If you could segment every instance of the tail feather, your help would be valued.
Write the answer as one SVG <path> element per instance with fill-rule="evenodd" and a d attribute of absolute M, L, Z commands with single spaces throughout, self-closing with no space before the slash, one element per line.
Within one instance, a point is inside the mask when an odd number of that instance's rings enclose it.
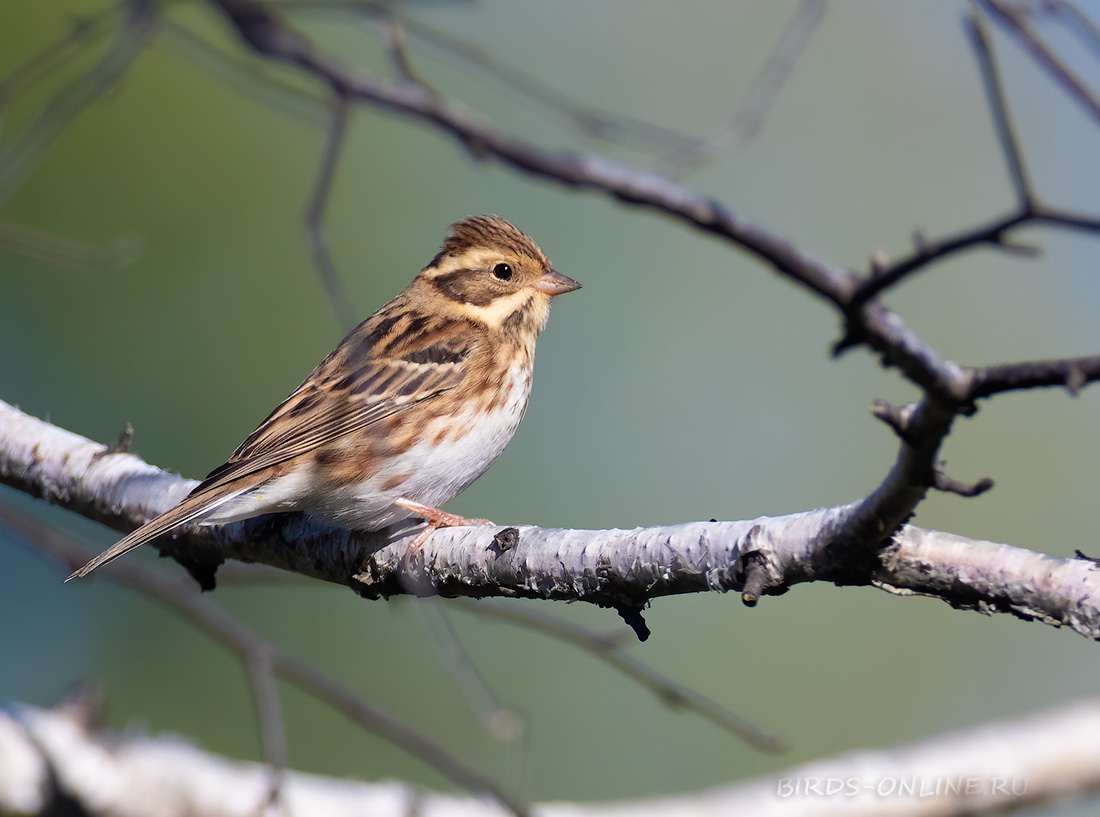
<path fill-rule="evenodd" d="M 184 499 L 181 503 L 137 529 L 103 552 L 93 558 L 67 578 L 66 582 L 86 576 L 96 569 L 120 557 L 134 549 L 178 528 L 208 514 L 216 508 L 240 494 L 241 489 L 211 500 L 210 495 L 194 494 Z"/>

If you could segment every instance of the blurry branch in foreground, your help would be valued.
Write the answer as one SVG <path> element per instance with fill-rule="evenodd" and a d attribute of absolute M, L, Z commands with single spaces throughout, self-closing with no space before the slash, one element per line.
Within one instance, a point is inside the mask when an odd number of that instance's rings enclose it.
<path fill-rule="evenodd" d="M 889 817 L 983 817 L 1100 791 L 1100 702 L 1088 699 L 1025 717 L 945 734 L 881 750 L 853 752 L 791 768 L 776 775 L 674 796 L 593 804 L 562 802 L 531 805 L 534 817 L 666 817 L 685 814 L 709 817 L 748 813 L 757 817 L 848 817 L 855 813 Z M 57 814 L 57 803 L 94 804 L 96 815 L 134 814 L 134 803 L 147 803 L 146 817 L 251 817 L 260 813 L 268 799 L 269 771 L 261 764 L 234 761 L 205 752 L 181 739 L 110 733 L 95 727 L 95 708 L 78 700 L 50 710 L 15 705 L 0 708 L 0 753 L 11 761 L 0 766 L 0 812 L 33 816 Z M 444 817 L 501 815 L 501 806 L 464 797 L 428 793 L 404 783 L 360 783 L 288 771 L 279 798 L 286 815 L 371 815 L 378 817 Z"/>
<path fill-rule="evenodd" d="M 280 781 L 287 759 L 286 738 L 275 682 L 276 677 L 344 714 L 353 723 L 424 761 L 466 791 L 488 795 L 514 814 L 525 814 L 525 806 L 513 798 L 499 786 L 435 742 L 369 704 L 307 664 L 293 658 L 237 620 L 199 591 L 192 581 L 181 575 L 169 576 L 128 562 L 106 572 L 110 580 L 162 603 L 232 652 L 246 669 L 256 704 L 265 755 L 270 765 L 267 774 L 268 800 L 276 791 L 280 799 L 286 795 Z M 82 561 L 84 552 L 69 541 L 69 536 L 18 510 L 0 503 L 0 524 L 34 547 L 69 568 Z"/>

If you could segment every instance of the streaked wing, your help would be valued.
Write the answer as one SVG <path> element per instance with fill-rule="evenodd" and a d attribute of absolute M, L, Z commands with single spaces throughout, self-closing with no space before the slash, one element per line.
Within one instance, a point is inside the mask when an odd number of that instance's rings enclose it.
<path fill-rule="evenodd" d="M 370 358 L 370 347 L 354 343 L 355 333 L 340 346 L 250 435 L 225 464 L 216 469 L 177 506 L 139 528 L 74 572 L 66 581 L 87 575 L 98 567 L 182 525 L 204 518 L 214 509 L 253 487 L 256 481 L 241 480 L 425 402 L 456 388 L 467 374 L 466 358 L 470 348 L 438 339 L 431 345 L 404 342 L 403 357 L 379 360 Z M 353 366 L 349 358 L 358 351 L 363 365 Z"/>
<path fill-rule="evenodd" d="M 246 439 L 225 464 L 212 472 L 195 491 L 200 491 L 230 482 L 302 455 L 438 396 L 457 387 L 466 375 L 465 354 L 442 344 L 416 350 L 401 358 L 370 361 L 350 371 L 331 356 Z"/>

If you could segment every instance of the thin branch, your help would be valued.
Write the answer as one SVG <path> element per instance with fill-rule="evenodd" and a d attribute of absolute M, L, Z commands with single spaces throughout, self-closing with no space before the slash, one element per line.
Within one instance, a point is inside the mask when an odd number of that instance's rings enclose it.
<path fill-rule="evenodd" d="M 522 737 L 526 730 L 526 726 L 521 716 L 504 706 L 493 692 L 463 644 L 445 609 L 435 599 L 426 599 L 414 605 L 429 632 L 439 661 L 449 673 L 468 705 L 476 714 L 486 732 L 494 738 L 503 742 L 513 742 Z"/>
<path fill-rule="evenodd" d="M 450 603 L 477 617 L 499 621 L 533 630 L 581 648 L 651 691 L 665 705 L 671 708 L 689 710 L 725 729 L 750 745 L 764 752 L 777 753 L 786 751 L 788 746 L 783 738 L 765 733 L 755 726 L 711 699 L 662 675 L 624 650 L 619 637 L 598 633 L 551 616 L 541 615 L 512 606 L 506 609 L 492 604 L 465 599 L 454 599 Z"/>
<path fill-rule="evenodd" d="M 315 184 L 305 215 L 305 229 L 324 289 L 342 327 L 346 332 L 354 327 L 358 322 L 349 296 L 332 259 L 324 232 L 323 218 L 330 196 L 347 130 L 349 107 L 347 100 L 338 94 L 333 99 L 329 125 Z"/>
<path fill-rule="evenodd" d="M 732 242 L 837 307 L 846 318 L 848 333 L 840 347 L 865 344 L 936 400 L 952 405 L 965 398 L 961 368 L 944 360 L 908 328 L 899 316 L 874 299 L 856 299 L 862 280 L 850 272 L 800 251 L 785 239 L 726 209 L 722 204 L 654 174 L 645 173 L 595 155 L 546 151 L 500 132 L 480 118 L 419 85 L 407 82 L 389 83 L 357 76 L 312 47 L 309 41 L 289 28 L 268 6 L 249 0 L 210 0 L 226 14 L 244 41 L 260 54 L 297 67 L 354 100 L 420 118 L 455 136 L 478 158 L 492 157 L 515 169 L 569 186 L 597 190 L 626 203 L 653 209 Z M 964 244 L 978 243 L 978 238 L 963 239 Z"/>
<path fill-rule="evenodd" d="M 661 170 L 673 176 L 715 159 L 718 155 L 731 153 L 742 148 L 756 136 L 765 118 L 824 17 L 827 9 L 827 0 L 802 0 L 766 60 L 752 80 L 744 100 L 727 125 L 709 137 L 687 145 L 669 154 L 662 163 Z"/>
<path fill-rule="evenodd" d="M 1028 17 L 1028 12 L 1002 0 L 975 0 L 992 16 L 1012 32 L 1037 63 L 1088 113 L 1100 123 L 1100 101 L 1054 52 L 1040 39 L 1031 26 Z"/>
<path fill-rule="evenodd" d="M 369 732 L 387 741 L 429 765 L 467 791 L 488 794 L 513 814 L 526 815 L 526 807 L 486 777 L 430 739 L 372 706 L 318 671 L 288 655 L 231 616 L 201 593 L 193 584 L 179 577 L 168 578 L 130 562 L 119 561 L 107 566 L 103 572 L 105 578 L 158 600 L 236 654 L 244 663 L 254 681 L 257 706 L 261 717 L 265 748 L 277 776 L 285 765 L 286 753 L 281 716 L 271 675 L 275 674 L 343 714 Z M 25 513 L 0 503 L 0 521 L 37 548 L 61 561 L 66 571 L 81 564 L 85 554 L 70 543 L 69 537 Z"/>
<path fill-rule="evenodd" d="M 1007 100 L 984 21 L 973 8 L 964 22 L 978 60 L 996 130 L 1015 190 L 1020 213 L 1026 215 L 1032 211 L 1034 203 L 1033 187 L 1026 169 L 1016 132 L 1009 113 Z"/>
<path fill-rule="evenodd" d="M 275 668 L 267 651 L 261 648 L 257 649 L 254 641 L 250 643 L 238 643 L 237 647 L 245 664 L 253 694 L 261 736 L 264 756 L 271 767 L 271 782 L 269 804 L 276 803 L 280 797 L 283 779 L 288 765 L 288 756 L 285 723 L 274 675 Z M 186 611 L 178 610 L 186 616 Z"/>
<path fill-rule="evenodd" d="M 70 31 L 64 36 L 37 53 L 0 82 L 0 133 L 2 133 L 7 110 L 20 95 L 65 65 L 80 50 L 89 46 L 104 35 L 112 26 L 117 25 L 116 18 L 121 16 L 122 7 L 119 3 L 92 17 L 74 20 Z"/>
<path fill-rule="evenodd" d="M 872 299 L 935 262 L 941 261 L 965 251 L 981 246 L 1006 247 L 1006 233 L 1033 218 L 1018 211 L 990 222 L 934 241 L 921 237 L 920 241 L 914 241 L 915 247 L 911 254 L 892 263 L 877 262 L 853 295 L 852 302 L 857 305 Z"/>
<path fill-rule="evenodd" d="M 323 10 L 352 11 L 398 23 L 411 37 L 433 49 L 434 53 L 467 71 L 473 69 L 499 85 L 524 103 L 537 105 L 566 120 L 568 124 L 586 136 L 642 150 L 667 150 L 671 147 L 691 144 L 692 138 L 668 128 L 631 117 L 609 114 L 603 109 L 580 103 L 517 66 L 498 59 L 480 48 L 404 14 L 394 4 L 375 0 L 273 0 L 266 4 L 269 8 L 298 12 L 315 12 Z"/>
<path fill-rule="evenodd" d="M 1100 218 L 1071 213 L 1043 205 L 1037 201 L 1014 127 L 1009 114 L 1007 100 L 984 22 L 975 12 L 967 17 L 965 24 L 979 64 L 988 102 L 1002 151 L 1016 195 L 1017 203 L 1014 212 L 983 225 L 931 242 L 921 237 L 912 254 L 892 263 L 880 261 L 873 263 L 869 274 L 859 285 L 852 298 L 852 306 L 858 306 L 936 262 L 944 260 L 961 252 L 981 246 L 992 246 L 1006 251 L 1029 255 L 1038 254 L 1034 248 L 1013 243 L 1007 235 L 1015 228 L 1030 223 L 1043 223 L 1059 227 L 1100 233 Z"/>
<path fill-rule="evenodd" d="M 0 249 L 5 250 L 54 265 L 82 271 L 101 271 L 115 269 L 132 264 L 140 254 L 141 241 L 133 236 L 121 236 L 104 243 L 87 242 L 55 234 L 26 225 L 0 219 Z"/>
<path fill-rule="evenodd" d="M 955 494 L 967 498 L 977 497 L 994 487 L 994 481 L 989 477 L 982 478 L 974 483 L 965 483 L 954 479 L 938 471 L 934 475 L 933 487 L 942 492 Z"/>
<path fill-rule="evenodd" d="M 971 387 L 970 393 L 973 399 L 983 398 L 1008 391 L 1048 387 L 1064 387 L 1071 395 L 1075 395 L 1087 384 L 1100 380 L 1100 355 L 1067 359 L 1053 359 L 1029 361 L 970 369 Z"/>
<path fill-rule="evenodd" d="M 1100 58 L 1100 27 L 1079 9 L 1076 4 L 1063 0 L 1044 0 L 1039 8 L 1053 15 L 1059 15 L 1065 18 L 1077 31 L 1086 45 L 1096 52 L 1096 56 Z"/>
<path fill-rule="evenodd" d="M 1089 233 L 1100 233 L 1100 217 L 1082 215 L 1047 206 L 1043 206 L 1039 211 L 1034 214 L 1034 221 L 1041 222 L 1069 229 L 1074 229 Z"/>
<path fill-rule="evenodd" d="M 413 69 L 406 45 L 404 28 L 394 15 L 387 13 L 385 15 L 387 50 L 396 76 L 402 80 L 426 86 L 428 84 L 420 79 Z"/>
<path fill-rule="evenodd" d="M 32 171 L 41 157 L 58 136 L 85 107 L 111 89 L 120 79 L 148 42 L 156 19 L 153 11 L 145 2 L 133 2 L 126 4 L 130 11 L 125 24 L 107 54 L 90 70 L 56 94 L 35 121 L 23 130 L 13 142 L 0 151 L 0 204 L 9 198 Z"/>
<path fill-rule="evenodd" d="M 312 124 L 323 125 L 331 119 L 330 106 L 327 101 L 317 94 L 283 81 L 266 71 L 257 70 L 254 61 L 237 59 L 189 29 L 169 19 L 163 19 L 161 25 L 160 42 L 245 96 L 271 108 Z"/>

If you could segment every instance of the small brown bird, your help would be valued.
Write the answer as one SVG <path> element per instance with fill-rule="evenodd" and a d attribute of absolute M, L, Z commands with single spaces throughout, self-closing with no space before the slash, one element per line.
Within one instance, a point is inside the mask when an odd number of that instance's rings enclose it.
<path fill-rule="evenodd" d="M 537 335 L 546 325 L 552 297 L 580 288 L 580 284 L 552 269 L 544 253 L 527 235 L 500 217 L 478 216 L 453 224 L 439 252 L 404 291 L 353 330 L 232 454 L 178 505 L 136 530 L 69 576 L 74 579 L 186 523 L 221 524 L 277 512 L 302 511 L 352 529 L 379 530 L 414 513 L 429 522 L 411 546 L 418 547 L 436 527 L 487 522 L 465 519 L 435 508 L 456 496 L 483 473 L 511 440 L 528 403 Z"/>

